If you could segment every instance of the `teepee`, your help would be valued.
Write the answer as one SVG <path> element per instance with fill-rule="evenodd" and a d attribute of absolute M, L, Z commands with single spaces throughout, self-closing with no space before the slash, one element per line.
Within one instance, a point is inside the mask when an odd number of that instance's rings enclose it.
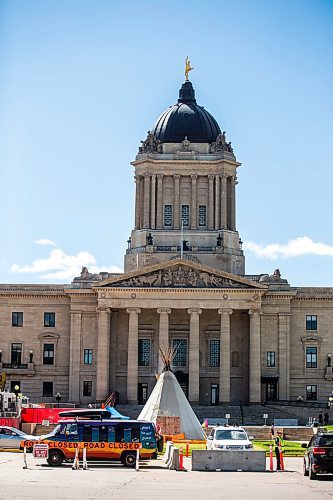
<path fill-rule="evenodd" d="M 179 417 L 180 421 L 180 433 L 185 434 L 185 438 L 191 440 L 198 440 L 205 439 L 205 434 L 201 425 L 187 399 L 175 376 L 170 369 L 170 365 L 175 352 L 170 348 L 167 353 L 160 352 L 164 363 L 164 371 L 159 377 L 155 386 L 150 396 L 140 414 L 137 420 L 146 420 L 151 422 L 158 423 L 158 417 Z"/>

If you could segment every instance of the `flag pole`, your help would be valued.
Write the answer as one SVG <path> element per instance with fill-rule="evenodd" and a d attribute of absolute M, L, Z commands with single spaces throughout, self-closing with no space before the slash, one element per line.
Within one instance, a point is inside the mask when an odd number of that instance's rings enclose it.
<path fill-rule="evenodd" d="M 180 250 L 180 257 L 183 258 L 183 232 L 184 228 L 183 219 L 182 217 L 181 226 L 181 233 Z"/>

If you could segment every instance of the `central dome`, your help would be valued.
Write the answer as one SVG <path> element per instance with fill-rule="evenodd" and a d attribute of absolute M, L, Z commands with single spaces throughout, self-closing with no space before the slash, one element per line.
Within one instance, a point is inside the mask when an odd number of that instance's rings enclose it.
<path fill-rule="evenodd" d="M 195 93 L 191 81 L 185 81 L 180 89 L 178 103 L 165 110 L 155 123 L 151 131 L 153 135 L 163 143 L 178 143 L 184 141 L 185 137 L 190 141 L 196 143 L 211 143 L 215 141 L 217 136 L 221 134 L 220 128 L 214 117 L 201 106 L 197 105 L 195 97 Z"/>

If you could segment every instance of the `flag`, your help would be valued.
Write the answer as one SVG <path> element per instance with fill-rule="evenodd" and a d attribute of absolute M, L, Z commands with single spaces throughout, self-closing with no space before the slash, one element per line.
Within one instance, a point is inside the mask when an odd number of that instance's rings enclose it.
<path fill-rule="evenodd" d="M 206 418 L 203 423 L 202 426 L 204 429 L 207 429 L 209 424 L 208 421 L 208 419 Z"/>

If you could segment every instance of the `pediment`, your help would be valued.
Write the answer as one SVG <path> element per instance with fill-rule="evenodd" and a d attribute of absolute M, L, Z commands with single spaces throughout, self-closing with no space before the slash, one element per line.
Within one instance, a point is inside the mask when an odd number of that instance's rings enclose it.
<path fill-rule="evenodd" d="M 146 266 L 126 274 L 105 280 L 95 285 L 94 288 L 176 288 L 180 289 L 195 288 L 224 289 L 228 288 L 243 289 L 267 289 L 266 285 L 259 284 L 248 279 L 193 262 L 185 259 L 178 258 L 151 266 Z"/>

